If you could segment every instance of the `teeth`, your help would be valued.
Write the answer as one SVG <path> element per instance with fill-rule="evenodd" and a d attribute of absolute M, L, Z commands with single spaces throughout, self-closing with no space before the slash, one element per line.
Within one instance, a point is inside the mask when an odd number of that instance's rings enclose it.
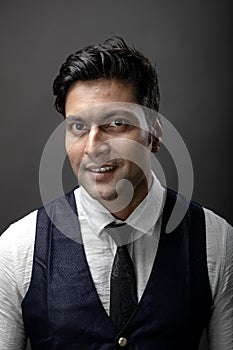
<path fill-rule="evenodd" d="M 105 167 L 97 168 L 93 169 L 92 167 L 91 171 L 97 173 L 103 173 L 114 169 L 114 167 L 112 166 L 109 166 Z"/>

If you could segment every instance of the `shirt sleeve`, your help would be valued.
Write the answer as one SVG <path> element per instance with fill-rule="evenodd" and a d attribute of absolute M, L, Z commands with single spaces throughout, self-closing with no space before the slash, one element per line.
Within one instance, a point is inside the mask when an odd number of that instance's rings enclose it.
<path fill-rule="evenodd" d="M 21 303 L 29 287 L 31 276 L 34 245 L 36 214 L 32 213 L 9 227 L 0 237 L 0 349 L 9 350 L 22 350 L 26 349 L 26 339 L 22 315 Z"/>
<path fill-rule="evenodd" d="M 225 222 L 226 221 L 216 216 L 217 221 L 213 228 L 216 232 L 215 233 L 219 238 L 214 243 L 219 245 L 216 248 L 215 252 L 219 253 L 212 257 L 212 266 L 211 263 L 209 267 L 210 275 L 215 270 L 214 288 L 212 288 L 213 296 L 213 302 L 212 313 L 207 332 L 207 336 L 209 344 L 210 350 L 233 350 L 233 228 Z M 213 247 L 212 252 L 214 251 Z M 209 257 L 210 261 L 211 257 Z"/>

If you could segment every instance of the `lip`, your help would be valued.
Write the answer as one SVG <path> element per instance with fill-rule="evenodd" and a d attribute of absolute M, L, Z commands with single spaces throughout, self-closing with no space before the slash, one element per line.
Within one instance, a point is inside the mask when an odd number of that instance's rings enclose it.
<path fill-rule="evenodd" d="M 87 170 L 98 169 L 102 168 L 113 167 L 113 168 L 117 166 L 116 165 L 112 163 L 101 163 L 99 164 L 93 163 L 89 164 L 86 167 Z"/>
<path fill-rule="evenodd" d="M 90 176 L 95 178 L 95 180 L 103 180 L 111 178 L 117 167 L 115 164 L 107 163 L 105 164 L 88 164 L 90 165 L 86 166 L 86 169 L 90 175 Z"/>

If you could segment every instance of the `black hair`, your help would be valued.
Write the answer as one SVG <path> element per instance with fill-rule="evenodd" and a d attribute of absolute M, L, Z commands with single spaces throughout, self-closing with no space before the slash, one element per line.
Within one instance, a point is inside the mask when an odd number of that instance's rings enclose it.
<path fill-rule="evenodd" d="M 88 46 L 70 55 L 62 65 L 58 75 L 55 79 L 53 85 L 53 92 L 56 97 L 55 106 L 58 112 L 65 116 L 65 105 L 67 93 L 72 84 L 78 81 L 87 81 L 101 79 L 116 79 L 126 83 L 131 83 L 136 89 L 136 96 L 138 103 L 156 111 L 159 111 L 159 105 L 160 97 L 156 67 L 152 65 L 149 59 L 136 49 L 127 45 L 123 38 L 118 36 L 114 36 L 106 40 L 101 44 Z"/>

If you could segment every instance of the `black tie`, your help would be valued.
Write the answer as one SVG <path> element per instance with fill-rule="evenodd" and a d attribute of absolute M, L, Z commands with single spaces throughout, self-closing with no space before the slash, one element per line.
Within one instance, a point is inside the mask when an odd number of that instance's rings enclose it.
<path fill-rule="evenodd" d="M 127 244 L 123 244 L 129 240 L 129 236 L 132 231 L 132 227 L 128 225 L 124 224 L 116 225 L 111 224 L 106 227 L 107 231 L 112 237 L 115 241 L 117 245 L 117 249 L 114 260 L 112 269 L 110 285 L 110 316 L 115 324 L 116 324 L 120 330 L 127 322 L 136 308 L 138 303 L 137 294 L 137 290 L 136 279 L 135 275 L 134 266 L 127 248 Z"/>

